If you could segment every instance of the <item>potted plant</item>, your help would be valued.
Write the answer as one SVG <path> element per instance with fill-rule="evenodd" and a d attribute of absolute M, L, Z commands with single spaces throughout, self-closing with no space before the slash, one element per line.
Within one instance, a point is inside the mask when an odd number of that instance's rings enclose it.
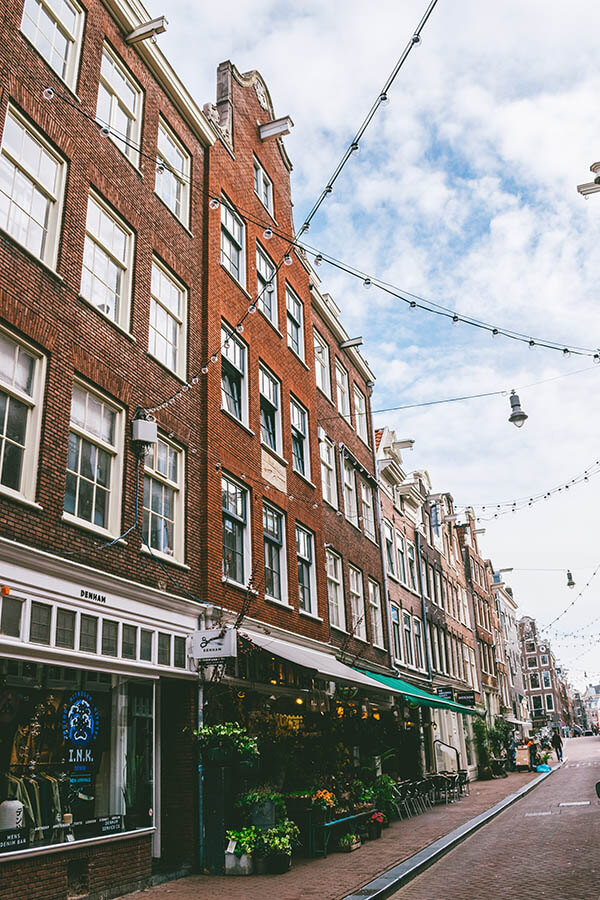
<path fill-rule="evenodd" d="M 260 828 L 271 827 L 275 825 L 277 821 L 285 817 L 286 808 L 284 799 L 282 794 L 274 791 L 267 785 L 247 792 L 241 795 L 236 802 L 236 806 L 240 807 L 251 819 L 252 824 Z"/>
<path fill-rule="evenodd" d="M 377 839 L 381 837 L 384 820 L 384 814 L 379 811 L 374 811 L 367 821 L 368 836 L 370 840 Z"/>
<path fill-rule="evenodd" d="M 282 874 L 290 870 L 292 849 L 299 844 L 299 830 L 296 824 L 287 819 L 264 832 L 262 836 L 265 848 L 267 872 L 271 874 Z"/>
<path fill-rule="evenodd" d="M 251 875 L 253 871 L 253 860 L 252 855 L 255 849 L 257 841 L 257 833 L 254 825 L 237 830 L 228 830 L 225 835 L 229 843 L 225 853 L 225 875 Z"/>
<path fill-rule="evenodd" d="M 348 853 L 358 849 L 361 845 L 361 841 L 359 835 L 355 833 L 346 833 L 338 838 L 338 847 L 341 852 L 346 852 Z"/>
<path fill-rule="evenodd" d="M 312 795 L 313 822 L 325 822 L 330 821 L 332 813 L 336 803 L 335 795 L 331 792 L 325 789 L 319 789 Z"/>
<path fill-rule="evenodd" d="M 389 825 L 389 819 L 393 817 L 398 817 L 397 794 L 396 783 L 392 777 L 388 775 L 380 775 L 375 780 L 373 787 L 374 800 L 376 808 L 384 813 Z"/>
<path fill-rule="evenodd" d="M 204 761 L 220 764 L 225 764 L 237 761 L 253 761 L 257 759 L 259 754 L 256 738 L 249 735 L 246 728 L 242 727 L 235 721 L 221 724 L 202 726 L 193 732 L 196 739 Z"/>

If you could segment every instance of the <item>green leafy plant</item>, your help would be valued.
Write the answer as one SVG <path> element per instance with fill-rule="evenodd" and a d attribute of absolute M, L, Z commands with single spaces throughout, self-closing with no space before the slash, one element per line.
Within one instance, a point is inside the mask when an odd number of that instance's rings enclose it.
<path fill-rule="evenodd" d="M 248 810 L 255 806 L 259 806 L 264 803 L 270 801 L 280 813 L 285 813 L 285 801 L 282 793 L 274 791 L 270 786 L 262 786 L 254 789 L 240 795 L 237 799 L 235 805 L 240 808 Z"/>
<path fill-rule="evenodd" d="M 475 743 L 479 765 L 484 768 L 488 768 L 490 763 L 490 751 L 488 743 L 488 727 L 485 721 L 480 717 L 474 717 L 473 728 Z"/>
<path fill-rule="evenodd" d="M 249 735 L 246 729 L 234 721 L 222 724 L 203 726 L 193 732 L 201 751 L 216 751 L 235 756 L 242 760 L 253 760 L 259 758 L 259 752 L 256 738 Z"/>
<path fill-rule="evenodd" d="M 360 836 L 354 833 L 346 833 L 338 838 L 338 846 L 341 848 L 346 848 L 351 846 L 356 843 L 360 842 Z"/>
<path fill-rule="evenodd" d="M 238 830 L 228 830 L 226 833 L 226 841 L 236 841 L 234 853 L 238 858 L 245 854 L 251 855 L 255 850 L 257 844 L 258 834 L 257 829 L 253 826 L 248 826 Z"/>
<path fill-rule="evenodd" d="M 262 846 L 265 856 L 287 855 L 291 855 L 292 849 L 300 843 L 300 832 L 298 826 L 293 822 L 287 819 L 282 822 L 263 832 L 261 836 Z"/>

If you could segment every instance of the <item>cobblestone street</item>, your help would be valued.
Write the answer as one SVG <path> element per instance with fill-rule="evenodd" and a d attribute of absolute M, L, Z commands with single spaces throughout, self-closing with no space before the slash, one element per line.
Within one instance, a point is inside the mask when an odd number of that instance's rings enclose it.
<path fill-rule="evenodd" d="M 570 739 L 565 742 L 566 765 L 526 796 L 445 856 L 404 888 L 391 895 L 397 900 L 504 900 L 508 898 L 531 900 L 546 898 L 553 900 L 597 900 L 600 896 L 600 861 L 599 857 L 600 805 L 595 793 L 595 783 L 600 780 L 600 737 Z"/>

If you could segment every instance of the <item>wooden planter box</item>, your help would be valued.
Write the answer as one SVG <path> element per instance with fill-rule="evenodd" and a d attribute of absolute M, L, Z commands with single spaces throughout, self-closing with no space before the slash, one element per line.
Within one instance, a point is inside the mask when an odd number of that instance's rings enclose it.
<path fill-rule="evenodd" d="M 338 846 L 339 852 L 349 853 L 355 851 L 361 847 L 361 841 L 359 840 L 352 844 L 343 846 Z"/>

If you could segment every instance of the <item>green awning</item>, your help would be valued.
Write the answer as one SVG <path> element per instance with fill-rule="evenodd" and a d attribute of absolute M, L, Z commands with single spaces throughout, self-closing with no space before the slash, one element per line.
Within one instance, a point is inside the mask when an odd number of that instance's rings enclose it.
<path fill-rule="evenodd" d="M 356 669 L 361 673 L 388 687 L 395 693 L 400 693 L 411 705 L 439 708 L 470 715 L 481 715 L 485 714 L 475 708 L 456 703 L 424 690 L 398 678 L 392 677 L 362 669 Z"/>

